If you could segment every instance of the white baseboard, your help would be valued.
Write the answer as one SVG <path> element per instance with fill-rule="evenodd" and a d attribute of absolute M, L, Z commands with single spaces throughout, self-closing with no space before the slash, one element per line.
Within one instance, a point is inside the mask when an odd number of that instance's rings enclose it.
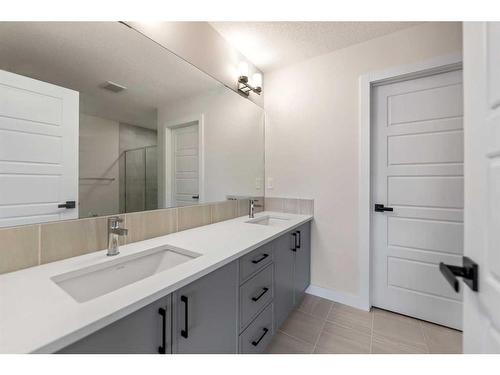
<path fill-rule="evenodd" d="M 312 284 L 307 288 L 306 293 L 310 294 L 343 304 L 367 311 L 369 311 L 370 307 L 362 297 L 354 294 L 346 293 L 339 292 L 324 288 Z"/>

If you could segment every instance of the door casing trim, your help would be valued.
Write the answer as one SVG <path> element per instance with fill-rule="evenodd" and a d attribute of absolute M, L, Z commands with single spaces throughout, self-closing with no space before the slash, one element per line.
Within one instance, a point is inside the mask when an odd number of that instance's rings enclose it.
<path fill-rule="evenodd" d="M 370 116 L 371 90 L 373 86 L 401 81 L 456 70 L 462 68 L 462 53 L 455 53 L 412 64 L 392 67 L 386 70 L 368 73 L 359 77 L 359 132 L 358 155 L 358 238 L 359 284 L 360 288 L 359 297 L 362 309 L 369 311 L 372 306 L 372 297 L 371 242 L 371 172 L 370 168 L 371 162 L 371 120 Z"/>

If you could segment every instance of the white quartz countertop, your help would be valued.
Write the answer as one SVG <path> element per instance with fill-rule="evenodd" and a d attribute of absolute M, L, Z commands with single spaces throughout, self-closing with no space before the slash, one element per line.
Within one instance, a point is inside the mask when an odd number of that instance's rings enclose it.
<path fill-rule="evenodd" d="M 312 216 L 270 212 L 263 212 L 255 215 L 256 217 L 270 215 L 289 219 L 280 224 L 269 226 L 246 223 L 248 216 L 241 217 L 126 245 L 120 246 L 120 254 L 114 257 L 107 257 L 104 250 L 10 273 L 0 275 L 0 353 L 48 353 L 56 351 L 180 288 L 253 250 L 261 245 L 306 222 L 312 220 Z M 168 245 L 201 254 L 201 256 L 86 302 L 79 303 L 50 279 L 55 276 L 68 272 L 103 263 L 122 257 L 155 248 L 168 247 Z"/>

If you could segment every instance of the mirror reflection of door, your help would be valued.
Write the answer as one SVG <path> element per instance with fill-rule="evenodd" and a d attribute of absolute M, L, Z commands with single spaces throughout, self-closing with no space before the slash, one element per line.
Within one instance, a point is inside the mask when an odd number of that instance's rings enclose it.
<path fill-rule="evenodd" d="M 4 227 L 78 218 L 78 172 L 76 168 L 78 161 L 78 130 L 79 92 L 2 70 L 0 70 L 0 227 Z"/>
<path fill-rule="evenodd" d="M 185 124 L 172 129 L 171 139 L 172 141 L 171 147 L 172 177 L 172 203 L 176 206 L 192 205 L 199 202 L 199 131 L 198 122 Z"/>

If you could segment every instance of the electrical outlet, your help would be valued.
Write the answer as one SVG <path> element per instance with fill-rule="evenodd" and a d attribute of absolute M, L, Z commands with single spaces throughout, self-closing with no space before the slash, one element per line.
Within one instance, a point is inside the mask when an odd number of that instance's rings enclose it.
<path fill-rule="evenodd" d="M 255 189 L 257 190 L 261 190 L 262 183 L 262 179 L 259 177 L 258 176 L 255 180 Z"/>

